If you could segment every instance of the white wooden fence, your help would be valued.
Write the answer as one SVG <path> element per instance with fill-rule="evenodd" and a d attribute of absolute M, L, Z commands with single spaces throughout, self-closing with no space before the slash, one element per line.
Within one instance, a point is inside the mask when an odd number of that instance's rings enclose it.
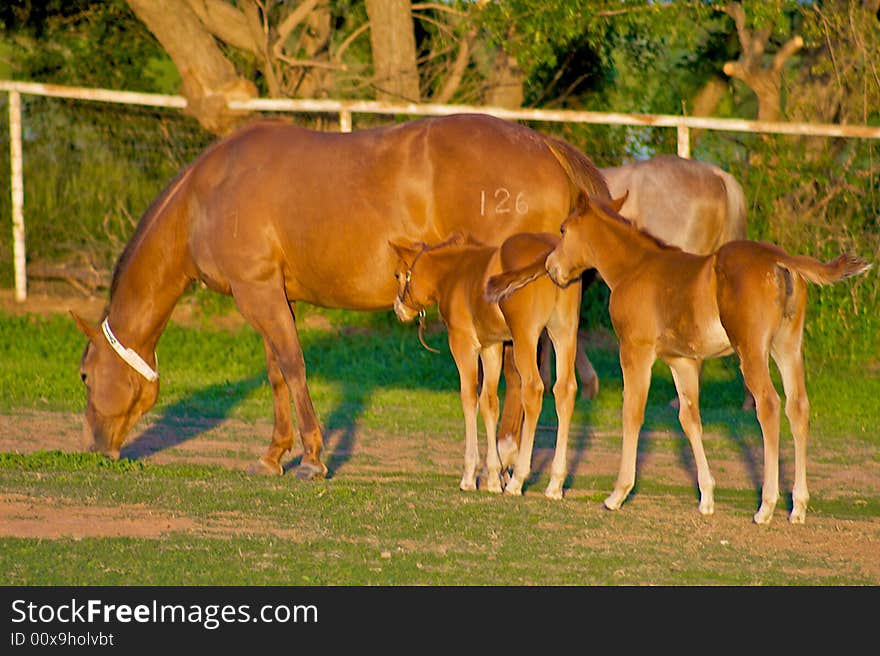
<path fill-rule="evenodd" d="M 811 136 L 880 139 L 880 127 L 847 125 L 800 123 L 778 123 L 716 118 L 649 114 L 632 114 L 566 110 L 516 109 L 497 107 L 405 103 L 399 104 L 359 100 L 255 99 L 228 103 L 231 110 L 330 113 L 339 115 L 340 131 L 351 131 L 353 113 L 418 116 L 435 116 L 466 112 L 489 114 L 503 119 L 554 122 L 675 128 L 677 132 L 678 155 L 690 157 L 690 129 Z M 27 291 L 20 95 L 25 94 L 133 105 L 186 109 L 187 101 L 184 97 L 0 80 L 0 90 L 8 93 L 10 141 L 13 250 L 15 298 L 22 303 L 27 297 Z"/>

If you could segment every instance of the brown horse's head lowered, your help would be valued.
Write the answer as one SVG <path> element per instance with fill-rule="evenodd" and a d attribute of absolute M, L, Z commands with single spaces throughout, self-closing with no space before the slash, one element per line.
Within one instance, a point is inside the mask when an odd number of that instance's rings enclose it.
<path fill-rule="evenodd" d="M 156 402 L 159 387 L 154 354 L 145 354 L 143 358 L 135 351 L 124 346 L 116 336 L 107 317 L 101 324 L 100 329 L 96 329 L 76 314 L 71 313 L 79 327 L 89 340 L 80 363 L 80 375 L 87 391 L 87 396 L 84 426 L 84 446 L 90 450 L 102 453 L 114 459 L 118 458 L 124 438 L 131 428 Z"/>

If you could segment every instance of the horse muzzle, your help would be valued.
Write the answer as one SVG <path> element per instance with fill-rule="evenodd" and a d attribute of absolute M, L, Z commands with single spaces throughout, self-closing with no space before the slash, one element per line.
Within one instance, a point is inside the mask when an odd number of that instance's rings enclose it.
<path fill-rule="evenodd" d="M 400 322 L 408 323 L 415 319 L 420 311 L 407 305 L 398 297 L 396 297 L 393 304 L 393 309 Z"/>
<path fill-rule="evenodd" d="M 572 271 L 569 269 L 565 269 L 559 262 L 555 252 L 552 252 L 547 258 L 545 262 L 545 267 L 549 276 L 556 285 L 563 286 L 567 285 L 573 279 Z"/>

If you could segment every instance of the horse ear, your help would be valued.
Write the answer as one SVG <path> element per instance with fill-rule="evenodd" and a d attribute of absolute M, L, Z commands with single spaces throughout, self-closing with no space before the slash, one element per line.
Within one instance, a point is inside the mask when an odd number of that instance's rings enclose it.
<path fill-rule="evenodd" d="M 399 258 L 406 260 L 408 256 L 411 257 L 417 250 L 414 244 L 389 241 L 388 243 L 397 255 Z"/>
<path fill-rule="evenodd" d="M 590 202 L 587 192 L 583 189 L 579 189 L 576 200 L 575 199 L 574 213 L 581 215 L 585 214 L 589 210 Z"/>
<path fill-rule="evenodd" d="M 615 212 L 619 213 L 622 207 L 625 203 L 628 197 L 628 188 L 623 194 L 623 195 L 616 199 L 612 199 L 610 206 Z"/>
<path fill-rule="evenodd" d="M 73 310 L 69 310 L 69 312 L 79 329 L 90 341 L 94 341 L 94 340 L 98 333 L 98 330 L 77 314 Z"/>

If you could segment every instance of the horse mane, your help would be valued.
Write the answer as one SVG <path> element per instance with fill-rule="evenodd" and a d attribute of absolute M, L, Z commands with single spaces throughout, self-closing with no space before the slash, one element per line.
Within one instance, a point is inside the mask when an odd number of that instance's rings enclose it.
<path fill-rule="evenodd" d="M 424 252 L 432 252 L 445 249 L 456 248 L 463 250 L 474 249 L 481 249 L 496 248 L 478 240 L 468 233 L 467 234 L 460 231 L 454 231 L 448 235 L 446 239 L 440 242 L 433 244 L 427 244 L 423 242 L 419 244 L 422 248 Z"/>
<path fill-rule="evenodd" d="M 590 198 L 589 202 L 599 207 L 602 215 L 613 221 L 621 223 L 625 225 L 636 232 L 641 236 L 663 250 L 685 252 L 681 248 L 665 241 L 654 235 L 636 224 L 630 219 L 622 215 L 611 207 L 604 199 Z"/>
<path fill-rule="evenodd" d="M 225 139 L 218 139 L 194 160 L 180 171 L 165 188 L 163 192 L 156 197 L 142 215 L 114 266 L 111 280 L 110 293 L 111 299 L 116 289 L 119 277 L 143 239 L 146 233 L 165 208 L 173 199 L 176 193 L 190 173 L 198 163 L 210 155 L 223 144 L 238 138 L 268 123 L 286 122 L 280 119 L 258 119 L 249 123 Z"/>

